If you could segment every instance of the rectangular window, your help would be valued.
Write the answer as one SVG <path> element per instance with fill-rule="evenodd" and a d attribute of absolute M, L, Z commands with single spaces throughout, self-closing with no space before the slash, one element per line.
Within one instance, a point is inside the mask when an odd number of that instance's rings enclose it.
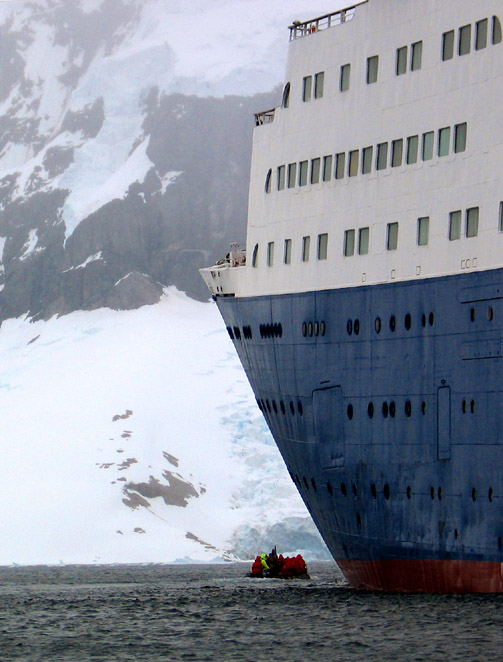
<path fill-rule="evenodd" d="M 370 174 L 372 167 L 373 151 L 373 147 L 369 146 L 362 150 L 362 174 Z"/>
<path fill-rule="evenodd" d="M 296 179 L 297 165 L 296 163 L 292 163 L 288 165 L 288 188 L 294 188 L 296 183 Z"/>
<path fill-rule="evenodd" d="M 267 266 L 272 267 L 274 262 L 274 242 L 269 242 L 267 246 Z"/>
<path fill-rule="evenodd" d="M 277 187 L 278 191 L 283 190 L 285 187 L 285 165 L 284 165 L 277 167 Z"/>
<path fill-rule="evenodd" d="M 392 250 L 396 250 L 398 245 L 398 223 L 394 222 L 387 225 L 387 250 L 391 251 Z"/>
<path fill-rule="evenodd" d="M 378 55 L 367 58 L 367 74 L 366 78 L 367 84 L 371 84 L 377 82 L 378 74 L 378 65 L 379 57 Z"/>
<path fill-rule="evenodd" d="M 304 186 L 307 184 L 308 174 L 308 161 L 301 161 L 299 164 L 299 186 Z"/>
<path fill-rule="evenodd" d="M 324 72 L 320 72 L 316 74 L 315 75 L 314 95 L 315 99 L 318 99 L 323 97 L 324 87 Z"/>
<path fill-rule="evenodd" d="M 392 167 L 397 167 L 402 165 L 403 155 L 403 139 L 399 139 L 392 142 Z"/>
<path fill-rule="evenodd" d="M 327 232 L 322 234 L 318 235 L 318 260 L 327 260 L 328 240 L 328 236 Z"/>
<path fill-rule="evenodd" d="M 332 169 L 333 159 L 332 155 L 328 155 L 323 157 L 323 180 L 324 182 L 332 180 L 331 179 L 331 175 Z"/>
<path fill-rule="evenodd" d="M 303 78 L 302 98 L 305 103 L 311 99 L 312 85 L 312 76 L 307 76 Z"/>
<path fill-rule="evenodd" d="M 419 139 L 417 135 L 411 136 L 407 139 L 407 164 L 413 164 L 417 163 L 418 155 L 418 151 Z"/>
<path fill-rule="evenodd" d="M 457 210 L 449 214 L 449 241 L 459 240 L 461 236 L 461 211 Z"/>
<path fill-rule="evenodd" d="M 466 237 L 469 238 L 477 236 L 478 232 L 479 220 L 479 207 L 471 208 L 466 210 Z"/>
<path fill-rule="evenodd" d="M 311 161 L 311 184 L 315 184 L 319 183 L 320 179 L 320 174 L 321 160 L 320 158 L 316 158 Z"/>
<path fill-rule="evenodd" d="M 348 257 L 354 255 L 355 249 L 355 229 L 345 231 L 344 239 L 344 256 Z"/>
<path fill-rule="evenodd" d="M 350 87 L 350 74 L 351 64 L 346 64 L 340 67 L 340 81 L 339 86 L 341 92 L 348 91 Z"/>
<path fill-rule="evenodd" d="M 439 130 L 438 135 L 438 156 L 441 157 L 449 155 L 451 135 L 451 131 L 450 127 L 446 127 Z"/>
<path fill-rule="evenodd" d="M 412 44 L 411 49 L 411 71 L 420 70 L 422 65 L 422 52 L 423 42 L 419 41 Z"/>
<path fill-rule="evenodd" d="M 407 60 L 408 46 L 403 46 L 405 47 L 398 48 L 396 52 L 396 74 L 397 76 L 405 74 L 407 69 Z"/>
<path fill-rule="evenodd" d="M 443 34 L 442 43 L 442 61 L 452 60 L 454 53 L 454 40 L 455 36 L 454 29 Z"/>
<path fill-rule="evenodd" d="M 336 155 L 335 178 L 338 179 L 342 179 L 344 178 L 345 168 L 345 153 L 340 153 Z"/>
<path fill-rule="evenodd" d="M 433 157 L 434 135 L 434 132 L 428 132 L 423 134 L 422 153 L 422 160 L 425 161 L 431 160 Z"/>
<path fill-rule="evenodd" d="M 418 218 L 417 235 L 417 242 L 418 246 L 424 246 L 428 245 L 429 231 L 429 217 Z"/>
<path fill-rule="evenodd" d="M 387 165 L 388 151 L 388 143 L 382 143 L 377 145 L 377 157 L 376 166 L 377 170 L 382 170 L 386 169 Z"/>
<path fill-rule="evenodd" d="M 369 250 L 369 227 L 359 229 L 358 247 L 358 251 L 359 255 L 364 255 L 368 254 Z"/>
<path fill-rule="evenodd" d="M 488 19 L 484 19 L 477 22 L 476 25 L 476 35 L 475 46 L 476 50 L 480 50 L 486 48 L 487 44 L 488 32 Z"/>
<path fill-rule="evenodd" d="M 470 53 L 471 47 L 471 32 L 472 28 L 471 24 L 463 26 L 459 29 L 458 42 L 458 55 L 462 56 Z"/>
<path fill-rule="evenodd" d="M 289 265 L 291 264 L 292 246 L 292 240 L 290 239 L 285 239 L 284 246 L 284 264 Z"/>
<path fill-rule="evenodd" d="M 499 225 L 498 223 L 499 232 L 503 232 L 503 200 L 499 205 Z"/>
<path fill-rule="evenodd" d="M 308 262 L 309 260 L 310 246 L 310 236 L 304 236 L 302 240 L 302 261 L 304 262 Z"/>
<path fill-rule="evenodd" d="M 467 136 L 467 123 L 463 123 L 455 126 L 454 139 L 454 149 L 455 153 L 463 152 L 466 150 Z"/>
<path fill-rule="evenodd" d="M 350 152 L 349 153 L 349 164 L 348 173 L 349 177 L 353 177 L 358 174 L 359 156 L 359 150 L 355 150 Z"/>

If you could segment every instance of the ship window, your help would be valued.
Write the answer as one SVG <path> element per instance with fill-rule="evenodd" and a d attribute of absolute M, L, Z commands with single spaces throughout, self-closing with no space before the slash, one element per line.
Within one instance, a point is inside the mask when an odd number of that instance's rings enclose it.
<path fill-rule="evenodd" d="M 266 193 L 270 193 L 271 189 L 271 183 L 272 173 L 272 169 L 269 169 L 266 176 L 265 185 L 265 191 Z"/>
<path fill-rule="evenodd" d="M 390 498 L 390 489 L 389 484 L 386 483 L 384 486 L 383 491 L 384 496 L 386 500 L 389 500 Z"/>
<path fill-rule="evenodd" d="M 324 87 L 324 72 L 320 72 L 315 74 L 314 95 L 314 99 L 318 99 L 323 97 Z"/>
<path fill-rule="evenodd" d="M 487 310 L 487 317 L 488 321 L 492 321 L 494 318 L 494 311 L 492 307 L 493 306 L 489 306 Z"/>
<path fill-rule="evenodd" d="M 293 188 L 295 187 L 296 177 L 297 165 L 296 163 L 292 163 L 288 165 L 288 188 Z"/>
<path fill-rule="evenodd" d="M 479 207 L 475 207 L 466 210 L 466 237 L 469 238 L 477 236 L 478 232 L 479 218 Z"/>
<path fill-rule="evenodd" d="M 328 233 L 323 233 L 318 235 L 318 260 L 327 260 L 328 237 Z"/>
<path fill-rule="evenodd" d="M 412 493 L 411 488 L 409 485 L 406 490 L 407 498 L 410 499 L 411 499 Z"/>
<path fill-rule="evenodd" d="M 308 161 L 301 161 L 299 164 L 299 186 L 304 186 L 307 184 L 308 172 Z"/>
<path fill-rule="evenodd" d="M 327 482 L 327 489 L 330 495 L 332 496 L 333 494 L 333 490 L 332 486 L 330 482 Z"/>
<path fill-rule="evenodd" d="M 285 186 L 285 167 L 284 165 L 277 167 L 277 187 L 278 191 L 283 190 L 284 190 Z"/>
<path fill-rule="evenodd" d="M 291 414 L 294 415 L 295 413 L 295 407 L 293 401 L 290 401 L 289 406 Z"/>
<path fill-rule="evenodd" d="M 422 415 L 426 415 L 427 408 L 427 404 L 424 400 L 421 405 L 421 409 Z"/>
<path fill-rule="evenodd" d="M 374 147 L 370 146 L 362 149 L 362 174 L 369 174 L 372 168 L 373 148 Z"/>
<path fill-rule="evenodd" d="M 369 418 L 372 419 L 374 415 L 374 406 L 372 402 L 371 401 L 368 405 L 367 411 L 368 415 Z"/>
<path fill-rule="evenodd" d="M 433 157 L 434 136 L 434 132 L 432 131 L 423 134 L 422 151 L 422 157 L 423 161 L 427 161 L 432 159 Z"/>
<path fill-rule="evenodd" d="M 374 499 L 378 498 L 377 497 L 377 492 L 375 484 L 371 484 L 371 493 Z"/>
<path fill-rule="evenodd" d="M 252 267 L 256 268 L 257 267 L 258 255 L 258 251 L 259 245 L 257 244 L 259 243 L 255 244 L 252 255 Z"/>
<path fill-rule="evenodd" d="M 382 143 L 377 145 L 377 159 L 376 166 L 377 170 L 382 170 L 386 169 L 387 165 L 388 147 L 388 143 Z"/>
<path fill-rule="evenodd" d="M 305 103 L 311 99 L 312 81 L 312 76 L 307 76 L 303 78 L 303 82 L 302 99 Z"/>
<path fill-rule="evenodd" d="M 412 413 L 412 406 L 410 400 L 407 400 L 405 403 L 405 414 L 407 418 L 410 418 Z"/>
<path fill-rule="evenodd" d="M 345 231 L 344 239 L 344 254 L 346 257 L 353 256 L 355 251 L 355 229 Z"/>
<path fill-rule="evenodd" d="M 470 53 L 471 45 L 471 35 L 472 25 L 465 25 L 459 29 L 458 54 L 462 56 Z"/>
<path fill-rule="evenodd" d="M 396 76 L 402 75 L 406 73 L 407 65 L 407 58 L 408 46 L 403 46 L 405 47 L 398 48 L 396 52 Z"/>
<path fill-rule="evenodd" d="M 316 158 L 311 161 L 311 184 L 315 184 L 319 183 L 320 179 L 320 170 L 321 160 L 320 158 Z"/>
<path fill-rule="evenodd" d="M 299 400 L 297 403 L 297 410 L 300 416 L 301 415 L 302 417 L 303 413 L 303 406 L 301 402 Z"/>
<path fill-rule="evenodd" d="M 343 496 L 346 497 L 347 495 L 347 489 L 345 483 L 341 483 L 340 488 Z"/>
<path fill-rule="evenodd" d="M 404 321 L 404 325 L 406 330 L 409 331 L 411 328 L 412 323 L 412 319 L 410 313 L 407 313 L 405 316 Z"/>
<path fill-rule="evenodd" d="M 391 332 L 395 332 L 396 328 L 396 319 L 395 315 L 392 315 L 390 318 L 389 323 L 389 327 Z"/>
<path fill-rule="evenodd" d="M 387 225 L 387 250 L 396 250 L 398 243 L 398 222 L 394 222 Z"/>
<path fill-rule="evenodd" d="M 342 92 L 349 90 L 350 84 L 350 72 L 351 64 L 346 64 L 340 67 L 340 82 L 339 84 L 340 90 Z"/>
<path fill-rule="evenodd" d="M 340 153 L 336 155 L 335 178 L 338 179 L 343 179 L 344 177 L 345 165 L 345 153 Z"/>
<path fill-rule="evenodd" d="M 502 232 L 503 232 L 503 200 L 499 205 L 499 231 Z"/>
<path fill-rule="evenodd" d="M 457 210 L 449 214 L 449 241 L 459 240 L 461 235 L 461 211 Z"/>
<path fill-rule="evenodd" d="M 419 139 L 417 135 L 407 138 L 407 164 L 413 164 L 417 163 L 418 153 L 418 149 Z"/>
<path fill-rule="evenodd" d="M 489 488 L 488 493 L 488 500 L 491 502 L 493 502 L 494 494 L 494 492 L 492 488 Z"/>
<path fill-rule="evenodd" d="M 287 82 L 284 88 L 283 92 L 282 103 L 282 107 L 284 108 L 288 108 L 289 106 L 290 92 L 290 82 Z"/>
<path fill-rule="evenodd" d="M 328 155 L 323 157 L 323 182 L 330 181 L 332 168 L 333 159 L 332 155 Z"/>
<path fill-rule="evenodd" d="M 454 54 L 454 38 L 455 36 L 454 29 L 443 34 L 442 41 L 442 60 L 445 61 L 452 59 Z"/>
<path fill-rule="evenodd" d="M 418 218 L 418 222 L 417 241 L 418 246 L 424 246 L 428 245 L 429 231 L 429 217 L 422 217 Z"/>
<path fill-rule="evenodd" d="M 492 44 L 494 45 L 502 42 L 502 29 L 500 19 L 496 16 L 492 16 Z"/>
<path fill-rule="evenodd" d="M 284 246 L 284 264 L 288 265 L 291 264 L 292 244 L 292 240 L 290 239 L 285 239 Z"/>
<path fill-rule="evenodd" d="M 272 267 L 274 262 L 274 242 L 268 242 L 267 249 L 267 266 Z"/>
<path fill-rule="evenodd" d="M 309 260 L 310 246 L 310 236 L 304 236 L 302 240 L 302 261 L 304 262 L 308 262 Z"/>
<path fill-rule="evenodd" d="M 480 50 L 486 48 L 487 44 L 488 28 L 488 19 L 484 19 L 476 22 L 476 33 L 475 46 L 476 50 Z"/>
<path fill-rule="evenodd" d="M 466 150 L 467 134 L 467 123 L 462 123 L 455 126 L 454 137 L 454 149 L 455 153 L 463 152 Z"/>
<path fill-rule="evenodd" d="M 447 156 L 449 153 L 450 145 L 451 129 L 450 127 L 446 127 L 439 130 L 438 135 L 438 156 L 440 157 Z"/>
<path fill-rule="evenodd" d="M 477 492 L 476 488 L 472 488 L 472 500 L 475 502 L 477 499 Z"/>
<path fill-rule="evenodd" d="M 358 240 L 358 251 L 359 255 L 364 255 L 368 254 L 369 250 L 369 227 L 359 229 Z"/>
<path fill-rule="evenodd" d="M 392 141 L 392 167 L 396 167 L 401 166 L 403 157 L 403 139 L 401 139 Z"/>
<path fill-rule="evenodd" d="M 381 330 L 381 320 L 378 316 L 375 320 L 375 330 L 377 334 L 379 334 Z"/>
<path fill-rule="evenodd" d="M 388 408 L 388 403 L 385 401 L 384 400 L 382 407 L 382 414 L 384 418 L 387 418 L 388 416 L 389 411 Z"/>
<path fill-rule="evenodd" d="M 354 415 L 353 405 L 352 404 L 348 404 L 347 409 L 347 416 L 349 420 L 352 420 Z"/>
<path fill-rule="evenodd" d="M 422 50 L 423 42 L 419 41 L 412 44 L 411 49 L 411 71 L 420 70 L 422 65 Z"/>
<path fill-rule="evenodd" d="M 348 175 L 351 177 L 358 175 L 359 154 L 359 150 L 355 150 L 350 152 L 349 153 L 349 162 Z"/>
<path fill-rule="evenodd" d="M 366 78 L 367 84 L 371 84 L 377 82 L 378 74 L 378 68 L 379 56 L 376 55 L 371 57 L 367 58 L 367 74 Z"/>

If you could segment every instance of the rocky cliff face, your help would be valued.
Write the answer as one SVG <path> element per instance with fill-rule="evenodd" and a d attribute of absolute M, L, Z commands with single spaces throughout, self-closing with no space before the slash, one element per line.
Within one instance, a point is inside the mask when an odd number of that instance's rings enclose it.
<path fill-rule="evenodd" d="M 253 112 L 274 105 L 278 92 L 247 96 L 204 97 L 173 92 L 180 80 L 175 71 L 176 58 L 168 45 L 160 46 L 145 26 L 145 10 L 163 10 L 158 0 L 37 0 L 0 8 L 0 40 L 3 66 L 0 71 L 0 243 L 2 267 L 0 277 L 0 320 L 27 313 L 35 318 L 104 306 L 130 308 L 157 301 L 164 285 L 174 285 L 197 299 L 208 296 L 196 270 L 223 255 L 230 240 L 244 240 Z"/>

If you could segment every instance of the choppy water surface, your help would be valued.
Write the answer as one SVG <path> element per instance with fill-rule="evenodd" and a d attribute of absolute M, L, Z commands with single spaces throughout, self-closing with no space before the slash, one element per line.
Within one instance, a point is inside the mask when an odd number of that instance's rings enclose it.
<path fill-rule="evenodd" d="M 347 588 L 333 564 L 310 564 L 311 580 L 296 581 L 246 579 L 247 566 L 232 564 L 219 566 L 75 566 L 24 568 L 0 568 L 0 660 L 78 661 L 83 660 L 169 660 L 304 661 L 331 660 L 480 661 L 503 659 L 503 596 L 409 596 L 356 592 Z"/>

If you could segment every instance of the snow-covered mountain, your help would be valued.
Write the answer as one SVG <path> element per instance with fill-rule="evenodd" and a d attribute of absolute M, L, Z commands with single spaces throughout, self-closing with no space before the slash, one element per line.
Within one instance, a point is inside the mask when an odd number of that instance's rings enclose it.
<path fill-rule="evenodd" d="M 10 0 L 0 2 L 0 352 L 0 435 L 4 508 L 0 563 L 145 561 L 249 557 L 269 541 L 290 552 L 302 547 L 312 557 L 325 551 L 275 449 L 214 305 L 187 298 L 181 291 L 203 301 L 208 296 L 196 270 L 224 254 L 231 240 L 244 240 L 253 113 L 278 104 L 286 58 L 289 22 L 335 10 L 345 4 L 338 0 L 289 0 Z"/>

